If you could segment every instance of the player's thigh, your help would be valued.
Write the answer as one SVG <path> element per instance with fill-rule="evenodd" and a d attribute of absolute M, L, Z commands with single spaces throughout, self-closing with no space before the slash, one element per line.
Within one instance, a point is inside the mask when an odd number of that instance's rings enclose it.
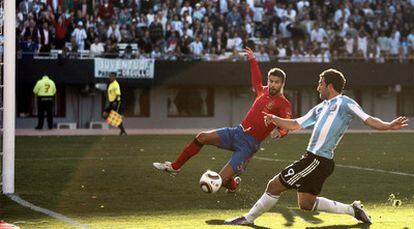
<path fill-rule="evenodd" d="M 247 147 L 243 147 L 237 146 L 235 151 L 233 153 L 228 163 L 233 169 L 234 173 L 236 174 L 240 174 L 246 171 L 247 166 L 254 152 L 253 152 Z"/>
<path fill-rule="evenodd" d="M 221 139 L 219 133 L 216 131 L 218 130 L 212 130 L 208 131 L 203 131 L 197 134 L 196 139 L 202 144 L 212 145 L 220 147 L 221 145 Z"/>

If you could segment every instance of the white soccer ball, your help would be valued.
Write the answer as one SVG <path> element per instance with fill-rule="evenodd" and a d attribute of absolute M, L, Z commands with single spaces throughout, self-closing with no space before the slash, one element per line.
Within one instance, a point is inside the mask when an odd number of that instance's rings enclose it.
<path fill-rule="evenodd" d="M 208 170 L 201 176 L 199 184 L 200 184 L 200 188 L 201 188 L 203 192 L 208 193 L 213 193 L 217 192 L 220 188 L 222 184 L 222 179 L 219 174 L 213 171 Z"/>

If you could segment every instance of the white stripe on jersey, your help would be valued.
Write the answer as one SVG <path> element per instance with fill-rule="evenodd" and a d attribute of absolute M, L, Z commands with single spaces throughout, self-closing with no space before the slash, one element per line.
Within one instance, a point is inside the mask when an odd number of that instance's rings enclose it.
<path fill-rule="evenodd" d="M 329 114 L 327 119 L 323 125 L 321 129 L 319 137 L 315 145 L 312 150 L 312 152 L 316 152 L 322 147 L 325 142 L 326 138 L 334 120 L 338 114 L 338 112 L 342 103 L 342 98 L 338 98 L 337 101 L 337 103 L 333 106 L 336 106 L 336 110 L 331 114 Z M 331 112 L 330 110 L 327 112 Z"/>
<path fill-rule="evenodd" d="M 358 116 L 365 122 L 370 116 L 364 112 L 355 104 L 347 104 L 348 107 Z"/>
<path fill-rule="evenodd" d="M 298 173 L 294 176 L 290 178 L 287 182 L 289 185 L 293 185 L 295 182 L 301 178 L 306 176 L 311 172 L 318 166 L 320 162 L 315 158 L 313 162 L 307 167 L 305 169 Z"/>
<path fill-rule="evenodd" d="M 314 127 L 314 129 L 311 136 L 308 146 L 311 146 L 312 143 L 316 137 L 314 133 L 315 133 L 316 129 L 319 125 L 322 119 L 323 118 L 318 118 L 318 119 L 315 124 Z M 323 117 L 325 113 L 328 110 L 329 106 L 324 106 L 319 117 Z M 312 150 L 311 152 L 313 152 Z"/>

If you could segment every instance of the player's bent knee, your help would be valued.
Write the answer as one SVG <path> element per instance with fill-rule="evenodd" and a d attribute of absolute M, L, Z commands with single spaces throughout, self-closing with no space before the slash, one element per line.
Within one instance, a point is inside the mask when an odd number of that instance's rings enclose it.
<path fill-rule="evenodd" d="M 197 141 L 202 144 L 206 144 L 208 140 L 208 134 L 204 132 L 201 132 L 197 134 L 196 137 Z"/>
<path fill-rule="evenodd" d="M 306 211 L 312 211 L 314 203 L 312 203 L 309 201 L 299 201 L 299 203 L 298 204 L 300 209 Z"/>
<path fill-rule="evenodd" d="M 269 181 L 267 187 L 266 192 L 271 194 L 274 195 L 279 195 L 286 189 L 280 182 L 278 176 L 276 176 L 270 180 Z"/>

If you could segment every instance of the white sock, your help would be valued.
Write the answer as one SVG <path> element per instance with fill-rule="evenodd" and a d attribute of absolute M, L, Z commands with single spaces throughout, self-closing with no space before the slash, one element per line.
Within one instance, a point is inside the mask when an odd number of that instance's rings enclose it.
<path fill-rule="evenodd" d="M 347 214 L 353 216 L 354 216 L 354 211 L 352 206 L 350 205 L 335 201 L 322 197 L 317 197 L 314 205 L 312 210 L 315 211 L 322 211 L 331 213 L 342 214 Z"/>
<path fill-rule="evenodd" d="M 264 213 L 268 211 L 276 204 L 279 199 L 280 196 L 274 196 L 270 194 L 265 192 L 261 197 L 244 217 L 250 222 L 253 223 L 255 219 Z"/>

